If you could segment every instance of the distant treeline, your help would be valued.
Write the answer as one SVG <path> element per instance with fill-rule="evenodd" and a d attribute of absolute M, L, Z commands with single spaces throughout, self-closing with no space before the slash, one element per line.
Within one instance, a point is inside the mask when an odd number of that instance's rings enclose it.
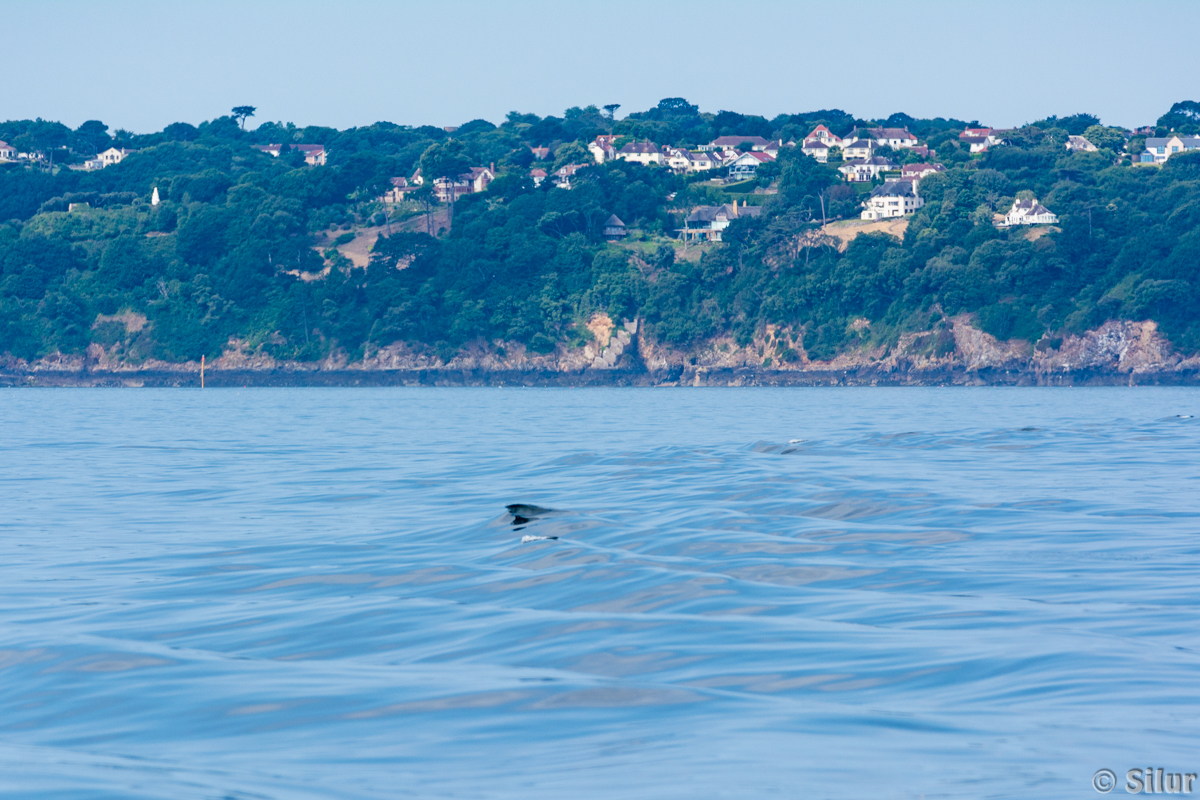
<path fill-rule="evenodd" d="M 729 112 L 708 114 L 677 97 L 619 120 L 596 106 L 568 109 L 561 118 L 512 113 L 500 126 L 478 119 L 453 130 L 382 123 L 348 130 L 266 123 L 247 131 L 235 115 L 138 136 L 89 121 L 75 130 L 43 120 L 0 123 L 0 138 L 19 150 L 53 153 L 55 167 L 0 164 L 0 350 L 22 358 L 116 344 L 127 359 L 217 356 L 232 335 L 283 358 L 316 359 L 339 347 L 356 357 L 368 347 L 409 340 L 447 357 L 472 340 L 522 342 L 538 352 L 581 342 L 590 335 L 582 324 L 597 310 L 619 319 L 640 317 L 660 340 L 682 347 L 722 332 L 748 343 L 771 324 L 788 326 L 802 338 L 777 339 L 763 359 L 829 358 L 842 348 L 888 343 L 907 330 L 943 330 L 946 317 L 969 311 L 990 334 L 1056 347 L 1064 333 L 1085 330 L 1112 318 L 1153 319 L 1187 353 L 1200 349 L 1200 152 L 1174 156 L 1162 168 L 1129 166 L 1116 151 L 1067 152 L 1063 142 L 1099 122 L 1091 114 L 1049 119 L 1006 133 L 1007 145 L 972 156 L 958 142 L 958 132 L 978 122 L 897 116 L 865 121 L 836 110 L 766 118 Z M 695 205 L 728 201 L 723 191 L 663 169 L 616 161 L 577 172 L 570 191 L 530 180 L 531 146 L 551 148 L 545 169 L 590 159 L 584 145 L 603 132 L 686 146 L 730 134 L 798 141 L 819 123 L 840 135 L 858 126 L 906 127 L 929 143 L 949 169 L 919 185 L 927 204 L 914 216 L 902 242 L 879 233 L 859 236 L 842 252 L 819 234 L 821 216 L 856 216 L 860 196 L 829 167 L 788 148 L 759 178 L 779 192 L 753 196 L 763 214 L 738 220 L 697 260 L 664 243 Z M 357 270 L 335 252 L 314 250 L 315 233 L 380 221 L 378 198 L 394 176 L 410 176 L 421 163 L 495 165 L 498 176 L 485 192 L 457 200 L 452 227 L 439 238 L 408 232 L 380 240 L 369 268 Z M 1061 222 L 1040 238 L 992 224 L 1020 192 L 1032 192 Z M 298 151 L 273 158 L 252 144 L 325 144 L 329 165 L 309 168 Z M 136 151 L 116 166 L 91 172 L 62 168 L 114 145 Z M 613 213 L 645 237 L 620 247 L 603 241 L 603 223 Z M 1160 127 L 1194 131 L 1200 114 L 1185 102 L 1159 120 Z M 151 323 L 137 332 L 96 318 L 128 310 L 144 314 Z M 331 265 L 325 278 L 304 282 L 296 273 L 319 273 Z M 65 211 L 72 203 L 88 203 L 87 213 Z M 945 337 L 932 336 L 930 349 L 946 347 Z M 155 186 L 163 202 L 149 205 Z"/>

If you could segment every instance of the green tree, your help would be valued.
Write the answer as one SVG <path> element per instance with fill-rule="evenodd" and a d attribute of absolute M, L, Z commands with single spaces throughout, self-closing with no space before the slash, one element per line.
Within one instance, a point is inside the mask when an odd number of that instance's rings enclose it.
<path fill-rule="evenodd" d="M 246 119 L 254 115 L 256 111 L 256 107 L 246 105 L 234 107 L 232 110 L 232 116 L 239 121 L 241 129 L 244 130 Z"/>
<path fill-rule="evenodd" d="M 1108 149 L 1119 153 L 1125 145 L 1125 137 L 1122 129 L 1098 125 L 1094 125 L 1087 128 L 1082 135 L 1097 148 Z"/>

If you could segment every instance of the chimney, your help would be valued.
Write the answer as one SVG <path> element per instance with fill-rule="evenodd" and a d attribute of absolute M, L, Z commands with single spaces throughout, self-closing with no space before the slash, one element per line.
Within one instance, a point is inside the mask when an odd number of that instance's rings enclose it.
<path fill-rule="evenodd" d="M 495 172 L 495 167 L 494 162 L 490 162 L 489 172 L 490 171 L 494 176 Z"/>

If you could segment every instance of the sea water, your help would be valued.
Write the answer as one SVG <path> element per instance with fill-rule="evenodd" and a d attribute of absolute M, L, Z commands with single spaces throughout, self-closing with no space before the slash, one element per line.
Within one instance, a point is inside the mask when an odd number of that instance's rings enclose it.
<path fill-rule="evenodd" d="M 1193 389 L 833 388 L 805 389 L 425 389 L 7 390 L 0 394 L 0 797 L 29 798 L 994 798 L 1089 797 L 1097 770 L 1112 769 L 1121 795 L 1129 768 L 1200 773 L 1200 393 Z M 544 508 L 517 519 L 505 507 L 518 502 Z"/>

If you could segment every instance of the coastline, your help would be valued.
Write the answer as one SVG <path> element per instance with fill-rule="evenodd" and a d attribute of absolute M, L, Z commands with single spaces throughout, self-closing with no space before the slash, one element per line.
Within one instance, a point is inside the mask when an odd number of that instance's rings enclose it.
<path fill-rule="evenodd" d="M 600 316 L 589 325 L 596 336 L 583 346 L 542 354 L 530 352 L 518 343 L 475 342 L 445 362 L 418 345 L 398 343 L 368 352 L 353 362 L 340 350 L 317 362 L 280 361 L 242 341 L 231 340 L 223 356 L 208 363 L 202 375 L 206 387 L 319 387 L 464 386 L 583 387 L 626 386 L 662 387 L 743 386 L 1071 386 L 1200 385 L 1200 356 L 1184 357 L 1175 352 L 1152 321 L 1111 321 L 1094 330 L 1058 340 L 1053 348 L 1021 340 L 1000 341 L 975 327 L 965 314 L 934 330 L 905 334 L 892 344 L 842 353 L 830 361 L 811 361 L 802 346 L 802 332 L 772 327 L 744 346 L 725 334 L 683 350 L 671 349 L 646 334 L 639 320 L 617 324 Z M 93 344 L 84 355 L 54 355 L 30 362 L 0 357 L 0 387 L 201 387 L 201 362 L 127 361 L 117 352 Z"/>

